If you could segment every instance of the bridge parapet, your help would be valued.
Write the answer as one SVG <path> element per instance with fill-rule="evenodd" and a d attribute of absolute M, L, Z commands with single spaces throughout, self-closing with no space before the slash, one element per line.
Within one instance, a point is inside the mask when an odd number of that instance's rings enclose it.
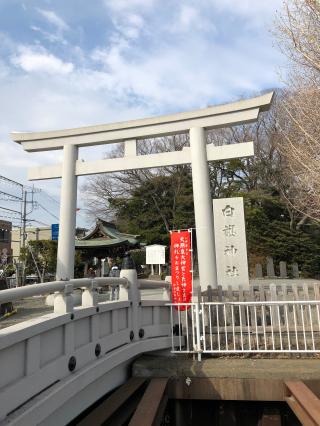
<path fill-rule="evenodd" d="M 124 365 L 135 356 L 148 351 L 168 348 L 172 345 L 171 336 L 170 309 L 166 304 L 168 300 L 141 300 L 139 286 L 135 270 L 122 270 L 120 278 L 102 278 L 60 281 L 0 291 L 0 303 L 17 300 L 34 295 L 41 295 L 55 292 L 54 303 L 54 312 L 0 330 L 0 420 L 14 424 L 37 424 L 46 421 L 47 417 L 57 410 L 61 412 L 63 404 L 86 389 L 102 376 L 106 377 L 114 367 Z M 92 400 L 83 401 L 81 408 L 71 404 L 64 411 L 63 419 L 71 419 L 108 391 L 108 387 L 98 388 L 90 393 Z M 120 286 L 118 301 L 98 302 L 97 288 L 104 286 Z M 76 288 L 82 288 L 82 305 L 78 307 L 73 306 L 72 292 Z M 109 390 L 121 383 L 124 378 L 122 373 L 112 379 L 108 379 Z M 169 284 L 162 282 L 152 282 L 151 287 L 165 287 Z M 63 398 L 54 396 L 58 388 Z M 146 282 L 140 284 L 145 288 Z M 55 423 L 59 424 L 58 417 Z"/>

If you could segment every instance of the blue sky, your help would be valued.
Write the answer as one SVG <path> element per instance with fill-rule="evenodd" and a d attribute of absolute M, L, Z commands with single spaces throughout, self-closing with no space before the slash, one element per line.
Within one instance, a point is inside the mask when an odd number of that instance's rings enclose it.
<path fill-rule="evenodd" d="M 263 90 L 279 86 L 278 71 L 284 60 L 276 48 L 269 32 L 276 12 L 281 8 L 281 0 L 259 1 L 255 0 L 65 0 L 0 0 L 0 139 L 2 155 L 2 174 L 26 184 L 27 167 L 56 162 L 61 157 L 59 152 L 28 154 L 10 140 L 8 135 L 10 131 L 46 130 L 109 122 L 193 109 L 233 100 L 245 95 L 253 95 Z M 42 188 L 55 197 L 59 196 L 59 181 L 37 182 L 38 187 Z M 102 158 L 104 147 L 94 150 L 80 151 L 81 158 Z M 46 223 L 56 222 L 53 218 L 39 211 L 36 216 Z M 56 216 L 59 212 L 57 204 L 50 206 L 48 199 L 42 201 Z M 85 224 L 80 212 L 78 224 Z M 84 204 L 79 195 L 79 205 Z"/>

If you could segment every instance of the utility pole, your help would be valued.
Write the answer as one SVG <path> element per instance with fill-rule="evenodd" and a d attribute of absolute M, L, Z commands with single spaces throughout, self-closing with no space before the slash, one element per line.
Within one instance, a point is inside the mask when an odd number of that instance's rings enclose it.
<path fill-rule="evenodd" d="M 29 188 L 25 187 L 20 183 L 0 175 L 0 200 L 7 202 L 19 202 L 20 206 L 20 211 L 6 207 L 0 206 L 0 217 L 4 217 L 15 220 L 19 220 L 20 235 L 19 242 L 19 252 L 22 248 L 25 256 L 27 245 L 27 231 L 26 229 L 28 221 L 27 217 L 33 210 L 34 205 L 36 204 L 33 198 L 35 192 L 40 191 L 33 187 Z M 20 286 L 24 284 L 25 280 L 26 258 L 24 260 L 16 263 L 16 271 L 17 285 Z M 32 205 L 31 211 L 27 212 L 27 203 Z M 28 196 L 29 193 L 31 196 L 31 200 Z M 9 190 L 5 188 L 9 186 Z"/>
<path fill-rule="evenodd" d="M 22 233 L 21 238 L 23 254 L 24 258 L 22 264 L 22 277 L 21 282 L 22 280 L 22 286 L 25 282 L 25 278 L 26 260 L 26 254 L 25 250 L 26 246 L 26 237 L 27 237 L 26 233 L 27 213 L 27 196 L 28 192 L 24 188 L 23 193 L 23 202 L 22 223 Z"/>
<path fill-rule="evenodd" d="M 26 224 L 27 220 L 26 216 L 27 216 L 26 210 L 27 202 L 27 192 L 28 191 L 24 190 L 23 197 L 23 204 L 22 223 L 22 239 L 21 237 L 22 244 L 22 248 L 25 249 L 26 237 Z"/>
<path fill-rule="evenodd" d="M 0 175 L 0 200 L 6 202 L 16 202 L 20 203 L 20 211 L 10 208 L 0 205 L 0 217 L 4 217 L 13 221 L 19 220 L 20 236 L 19 241 L 19 246 L 21 249 L 21 233 L 22 207 L 21 203 L 23 202 L 23 185 L 16 181 L 10 179 L 4 176 Z M 18 286 L 22 285 L 21 269 L 21 265 L 18 261 L 16 264 L 15 262 L 16 274 L 16 280 Z M 12 264 L 14 261 L 12 258 Z"/>
<path fill-rule="evenodd" d="M 33 187 L 28 187 L 24 186 L 20 183 L 0 175 L 0 201 L 11 202 L 18 202 L 20 205 L 20 211 L 6 207 L 0 206 L 0 218 L 3 217 L 10 219 L 19 221 L 20 235 L 19 241 L 14 241 L 19 243 L 19 251 L 24 253 L 24 258 L 22 261 L 18 259 L 15 264 L 16 270 L 17 285 L 20 286 L 25 283 L 26 257 L 26 250 L 30 250 L 27 239 L 27 225 L 32 219 L 28 220 L 28 216 L 38 204 L 34 199 L 34 194 L 42 190 Z M 37 271 L 40 278 L 40 273 L 36 264 Z M 28 205 L 31 205 L 31 209 L 27 210 Z M 31 254 L 34 260 L 34 256 L 32 252 Z M 9 190 L 5 188 L 9 186 Z M 50 212 L 45 209 L 50 215 Z"/>

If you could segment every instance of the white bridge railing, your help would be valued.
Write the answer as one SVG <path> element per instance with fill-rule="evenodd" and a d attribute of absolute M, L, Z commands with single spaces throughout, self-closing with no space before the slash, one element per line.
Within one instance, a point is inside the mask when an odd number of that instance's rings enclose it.
<path fill-rule="evenodd" d="M 173 325 L 172 338 L 172 352 L 208 353 L 216 354 L 223 353 L 259 353 L 263 352 L 276 353 L 311 353 L 320 352 L 320 301 L 270 301 L 260 302 L 212 302 L 181 304 L 170 304 L 171 310 L 171 320 Z M 175 343 L 174 336 L 178 336 L 178 344 Z"/>
<path fill-rule="evenodd" d="M 32 285 L 0 291 L 0 303 L 12 302 L 27 297 L 54 293 L 54 311 L 0 330 L 0 425 L 9 423 L 17 425 L 50 424 L 58 425 L 67 423 L 105 394 L 125 381 L 129 370 L 129 362 L 136 356 L 145 352 L 170 348 L 171 344 L 171 332 L 170 309 L 166 304 L 170 301 L 169 284 L 163 281 L 139 282 L 135 269 L 121 270 L 121 278 L 77 279 Z M 98 288 L 107 286 L 118 287 L 118 300 L 99 302 Z M 156 300 L 141 300 L 141 289 L 160 288 L 160 292 L 152 292 Z M 78 288 L 82 289 L 82 301 L 80 306 L 74 306 L 73 290 Z"/>

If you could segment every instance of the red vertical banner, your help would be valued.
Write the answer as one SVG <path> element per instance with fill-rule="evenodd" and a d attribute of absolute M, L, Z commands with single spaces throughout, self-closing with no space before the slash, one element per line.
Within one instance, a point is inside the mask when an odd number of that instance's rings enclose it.
<path fill-rule="evenodd" d="M 172 295 L 172 303 L 190 303 L 192 299 L 192 278 L 191 247 L 191 233 L 188 231 L 171 231 L 171 273 Z M 179 310 L 185 310 L 186 307 L 181 306 Z"/>

